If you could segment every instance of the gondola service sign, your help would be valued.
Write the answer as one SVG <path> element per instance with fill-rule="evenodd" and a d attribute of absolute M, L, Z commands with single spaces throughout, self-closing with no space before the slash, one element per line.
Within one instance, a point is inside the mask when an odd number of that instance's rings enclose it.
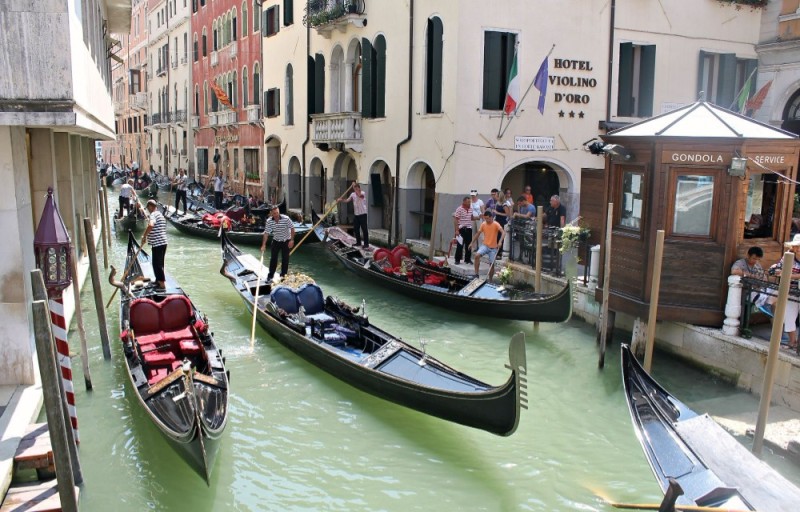
<path fill-rule="evenodd" d="M 514 150 L 533 151 L 550 151 L 554 150 L 554 137 L 538 136 L 515 136 L 514 145 Z"/>

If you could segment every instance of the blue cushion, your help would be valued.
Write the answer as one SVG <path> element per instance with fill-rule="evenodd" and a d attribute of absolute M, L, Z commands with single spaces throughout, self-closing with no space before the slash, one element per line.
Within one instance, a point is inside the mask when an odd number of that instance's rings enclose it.
<path fill-rule="evenodd" d="M 324 305 L 325 305 L 323 293 L 321 289 L 318 285 L 311 283 L 307 283 L 300 287 L 297 293 L 297 297 L 300 304 L 304 307 L 306 315 L 313 315 L 324 312 Z"/>
<path fill-rule="evenodd" d="M 294 314 L 299 311 L 299 307 L 297 293 L 290 288 L 284 286 L 280 286 L 271 290 L 270 299 L 275 305 L 289 314 Z"/>

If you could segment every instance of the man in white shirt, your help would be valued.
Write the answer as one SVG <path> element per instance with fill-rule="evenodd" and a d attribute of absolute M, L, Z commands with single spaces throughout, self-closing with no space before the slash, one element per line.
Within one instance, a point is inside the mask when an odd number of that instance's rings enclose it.
<path fill-rule="evenodd" d="M 209 185 L 213 186 L 214 192 L 214 205 L 216 209 L 221 209 L 222 206 L 224 186 L 226 181 L 223 177 L 221 171 L 217 171 L 216 175 L 213 179 Z"/>
<path fill-rule="evenodd" d="M 176 213 L 177 213 L 180 202 L 183 201 L 184 209 L 184 216 L 187 212 L 187 176 L 185 175 L 185 171 L 181 168 L 178 175 L 173 180 L 173 185 L 176 186 L 176 196 L 175 209 Z"/>
<path fill-rule="evenodd" d="M 361 246 L 362 234 L 363 236 L 363 248 L 369 248 L 369 240 L 367 218 L 367 205 L 366 196 L 357 182 L 352 184 L 353 192 L 349 195 L 347 199 L 338 198 L 336 202 L 353 202 L 354 208 L 354 219 L 353 228 L 357 246 Z"/>
<path fill-rule="evenodd" d="M 136 200 L 137 196 L 133 186 L 133 180 L 131 178 L 121 186 L 119 196 L 119 206 L 117 214 L 117 218 L 123 218 L 123 208 L 127 214 L 131 214 L 131 199 Z"/>
<path fill-rule="evenodd" d="M 477 190 L 473 189 L 470 193 L 470 203 L 472 219 L 472 230 L 473 234 L 478 233 L 478 228 L 485 210 L 485 205 L 483 201 L 478 198 L 478 194 Z"/>

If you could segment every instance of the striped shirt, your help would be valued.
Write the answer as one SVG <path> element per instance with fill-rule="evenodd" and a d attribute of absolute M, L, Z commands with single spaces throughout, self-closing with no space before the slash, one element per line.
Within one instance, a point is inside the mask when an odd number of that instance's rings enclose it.
<path fill-rule="evenodd" d="M 459 206 L 454 213 L 453 217 L 457 219 L 459 229 L 464 227 L 471 228 L 472 226 L 472 214 L 471 209 Z"/>
<path fill-rule="evenodd" d="M 187 178 L 185 175 L 183 176 L 180 175 L 175 178 L 176 179 L 177 189 L 179 191 L 186 191 L 187 189 Z"/>
<path fill-rule="evenodd" d="M 360 198 L 356 192 L 352 192 L 350 195 L 350 199 L 352 200 L 354 207 L 354 215 L 367 215 L 367 208 L 366 195 L 363 191 L 360 193 L 364 196 Z"/>
<path fill-rule="evenodd" d="M 162 213 L 155 209 L 150 215 L 150 221 L 149 223 L 152 228 L 148 234 L 148 243 L 153 247 L 167 245 L 166 228 L 166 221 Z"/>
<path fill-rule="evenodd" d="M 275 241 L 284 242 L 290 240 L 293 227 L 293 222 L 288 216 L 281 214 L 279 220 L 276 221 L 270 216 L 266 223 L 264 233 L 272 235 Z"/>

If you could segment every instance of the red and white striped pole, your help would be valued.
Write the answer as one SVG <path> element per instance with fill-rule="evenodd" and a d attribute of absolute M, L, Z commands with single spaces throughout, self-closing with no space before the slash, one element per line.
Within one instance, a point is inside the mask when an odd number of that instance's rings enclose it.
<path fill-rule="evenodd" d="M 70 418 L 76 444 L 79 444 L 79 435 L 71 364 L 64 311 L 62 291 L 53 292 L 54 297 L 49 299 L 49 304 L 53 336 L 55 340 L 59 364 L 61 368 L 62 380 L 67 402 L 67 407 Z"/>

